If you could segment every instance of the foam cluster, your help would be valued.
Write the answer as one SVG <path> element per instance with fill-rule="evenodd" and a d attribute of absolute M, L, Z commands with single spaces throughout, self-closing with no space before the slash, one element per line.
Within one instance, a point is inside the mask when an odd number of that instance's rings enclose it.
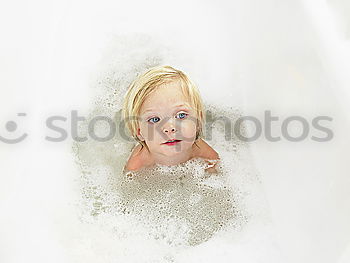
<path fill-rule="evenodd" d="M 121 208 L 123 213 L 129 214 L 137 217 L 143 224 L 148 225 L 148 227 L 157 238 L 163 238 L 170 244 L 175 241 L 190 245 L 195 245 L 203 242 L 207 240 L 216 232 L 234 220 L 238 220 L 239 211 L 235 204 L 234 195 L 230 186 L 225 182 L 225 178 L 222 173 L 211 175 L 204 171 L 205 166 L 205 162 L 198 158 L 176 166 L 162 166 L 158 165 L 152 168 L 143 169 L 139 172 L 129 173 L 125 173 L 121 181 L 117 191 L 121 193 Z"/>

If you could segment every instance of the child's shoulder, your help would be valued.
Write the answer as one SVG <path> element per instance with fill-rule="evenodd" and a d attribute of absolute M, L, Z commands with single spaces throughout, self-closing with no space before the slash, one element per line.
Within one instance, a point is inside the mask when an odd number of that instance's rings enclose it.
<path fill-rule="evenodd" d="M 218 171 L 215 169 L 217 164 L 220 160 L 219 154 L 209 145 L 202 139 L 198 139 L 196 143 L 198 146 L 195 155 L 195 157 L 199 157 L 205 160 L 208 164 L 208 168 L 205 170 L 211 173 L 215 173 Z"/>
<path fill-rule="evenodd" d="M 132 150 L 132 152 L 124 168 L 124 171 L 136 171 L 142 168 L 147 164 L 144 152 L 144 150 L 140 144 L 137 144 Z"/>
<path fill-rule="evenodd" d="M 212 160 L 216 160 L 220 159 L 219 154 L 209 145 L 202 139 L 198 139 L 196 143 L 198 146 L 196 151 L 195 156 L 198 157 L 205 159 Z"/>

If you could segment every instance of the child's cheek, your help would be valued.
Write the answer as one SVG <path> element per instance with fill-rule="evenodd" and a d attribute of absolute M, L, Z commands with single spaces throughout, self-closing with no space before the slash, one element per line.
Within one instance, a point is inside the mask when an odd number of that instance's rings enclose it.
<path fill-rule="evenodd" d="M 195 137 L 196 133 L 196 126 L 194 122 L 192 121 L 184 121 L 181 126 L 181 132 L 183 136 L 190 139 L 190 138 Z"/>
<path fill-rule="evenodd" d="M 154 124 L 144 124 L 141 131 L 146 140 L 149 141 L 150 144 L 155 143 L 153 144 L 158 144 L 158 140 L 159 141 L 163 142 L 166 138 L 166 137 L 162 132 L 160 125 Z"/>

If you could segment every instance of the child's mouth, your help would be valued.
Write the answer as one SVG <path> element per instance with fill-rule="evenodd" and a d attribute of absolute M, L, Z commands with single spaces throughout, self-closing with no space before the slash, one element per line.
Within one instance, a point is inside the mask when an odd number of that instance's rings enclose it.
<path fill-rule="evenodd" d="M 170 145 L 174 145 L 180 142 L 182 140 L 172 140 L 168 141 L 162 144 Z"/>

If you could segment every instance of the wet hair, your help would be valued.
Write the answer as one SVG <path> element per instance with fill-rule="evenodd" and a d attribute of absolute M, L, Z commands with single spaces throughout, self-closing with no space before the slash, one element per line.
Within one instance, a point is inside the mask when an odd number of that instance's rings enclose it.
<path fill-rule="evenodd" d="M 204 107 L 198 88 L 189 78 L 185 73 L 170 66 L 165 65 L 163 66 L 159 66 L 153 67 L 138 76 L 130 85 L 125 95 L 123 104 L 122 115 L 128 129 L 135 140 L 141 144 L 141 146 L 148 148 L 145 142 L 140 140 L 137 135 L 137 132 L 139 128 L 139 120 L 140 110 L 143 103 L 147 97 L 149 95 L 160 85 L 174 81 L 179 81 L 184 95 L 188 100 L 195 112 L 197 117 L 197 128 L 196 139 L 203 138 L 204 116 L 203 118 Z"/>

